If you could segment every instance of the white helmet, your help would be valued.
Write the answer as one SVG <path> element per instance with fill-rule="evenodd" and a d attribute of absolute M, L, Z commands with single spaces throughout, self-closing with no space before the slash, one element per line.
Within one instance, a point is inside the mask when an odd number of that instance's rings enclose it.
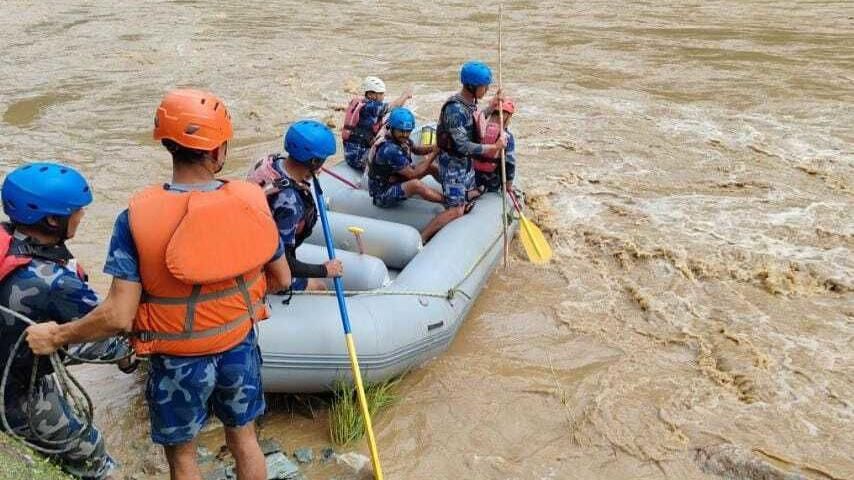
<path fill-rule="evenodd" d="M 366 77 L 362 85 L 362 92 L 368 92 L 385 93 L 386 89 L 385 83 L 379 77 L 370 76 Z"/>

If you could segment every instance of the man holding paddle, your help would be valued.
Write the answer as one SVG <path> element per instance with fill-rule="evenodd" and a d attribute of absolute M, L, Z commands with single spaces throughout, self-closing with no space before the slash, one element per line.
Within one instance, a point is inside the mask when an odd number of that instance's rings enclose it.
<path fill-rule="evenodd" d="M 476 118 L 478 114 L 477 101 L 485 96 L 493 79 L 491 68 L 482 62 L 470 61 L 463 65 L 460 71 L 460 81 L 462 85 L 460 92 L 449 98 L 442 107 L 436 133 L 438 146 L 441 152 L 439 159 L 439 169 L 446 210 L 438 215 L 427 225 L 422 233 L 423 240 L 427 241 L 448 223 L 470 211 L 474 205 L 474 201 L 483 191 L 475 189 L 474 174 L 472 156 L 495 155 L 507 145 L 505 135 L 500 135 L 494 144 L 482 144 Z M 496 97 L 500 96 L 500 90 Z"/>

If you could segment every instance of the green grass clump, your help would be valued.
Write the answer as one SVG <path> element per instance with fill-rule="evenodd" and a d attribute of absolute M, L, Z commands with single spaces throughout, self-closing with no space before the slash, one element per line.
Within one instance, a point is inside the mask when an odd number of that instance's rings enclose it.
<path fill-rule="evenodd" d="M 347 445 L 364 437 L 365 430 L 355 387 L 344 381 L 337 381 L 334 386 L 333 395 L 329 413 L 330 436 L 333 443 L 340 446 Z M 370 415 L 373 419 L 378 412 L 390 406 L 396 402 L 397 396 L 394 390 L 402 378 L 398 377 L 381 383 L 365 385 L 365 393 L 368 403 Z"/>
<path fill-rule="evenodd" d="M 45 458 L 0 432 L 0 479 L 33 480 L 74 480 L 58 467 Z"/>

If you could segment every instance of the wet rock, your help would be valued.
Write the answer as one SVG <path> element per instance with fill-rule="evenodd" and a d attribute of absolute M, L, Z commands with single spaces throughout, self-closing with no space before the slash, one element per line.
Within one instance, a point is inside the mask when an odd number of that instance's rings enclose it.
<path fill-rule="evenodd" d="M 335 456 L 335 452 L 333 448 L 329 447 L 322 449 L 320 456 L 322 462 L 325 463 L 329 463 Z"/>
<path fill-rule="evenodd" d="M 152 456 L 143 460 L 141 467 L 142 472 L 151 475 L 162 474 L 168 472 L 168 466 L 164 462 L 159 456 Z"/>
<path fill-rule="evenodd" d="M 281 444 L 274 440 L 269 438 L 261 440 L 260 445 L 262 451 L 265 456 L 270 455 L 277 452 L 283 452 Z"/>
<path fill-rule="evenodd" d="M 267 480 L 299 480 L 304 479 L 303 475 L 299 472 L 299 467 L 281 452 L 277 452 L 266 457 L 267 473 Z"/>
<path fill-rule="evenodd" d="M 215 458 L 219 461 L 223 461 L 227 458 L 230 457 L 230 453 L 226 445 L 222 445 L 217 453 Z"/>
<path fill-rule="evenodd" d="M 197 456 L 199 464 L 204 464 L 209 463 L 215 460 L 215 456 L 213 452 L 206 448 L 201 446 L 197 448 Z"/>
<path fill-rule="evenodd" d="M 354 452 L 347 452 L 349 453 L 335 455 L 336 461 L 339 464 L 347 465 L 349 467 L 355 472 L 360 472 L 366 467 L 370 460 L 367 456 Z"/>
<path fill-rule="evenodd" d="M 229 476 L 230 467 L 219 467 L 204 475 L 204 480 L 230 480 L 234 477 Z"/>
<path fill-rule="evenodd" d="M 301 448 L 294 451 L 294 456 L 298 462 L 304 464 L 311 463 L 313 459 L 313 452 L 311 448 Z"/>

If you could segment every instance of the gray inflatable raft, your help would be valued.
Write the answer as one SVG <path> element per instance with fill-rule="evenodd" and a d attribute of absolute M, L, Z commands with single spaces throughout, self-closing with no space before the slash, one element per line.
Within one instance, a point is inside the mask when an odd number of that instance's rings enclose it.
<path fill-rule="evenodd" d="M 347 302 L 354 339 L 365 382 L 378 382 L 403 373 L 438 355 L 448 347 L 490 275 L 502 257 L 501 197 L 496 193 L 484 194 L 470 213 L 446 226 L 423 248 L 418 232 L 442 207 L 416 198 L 410 199 L 397 208 L 383 209 L 373 206 L 367 191 L 353 189 L 328 175 L 321 175 L 320 180 L 329 207 L 335 242 L 345 267 L 344 283 L 348 291 Z M 271 318 L 259 324 L 259 340 L 263 358 L 262 374 L 265 390 L 271 392 L 317 392 L 329 390 L 337 379 L 352 379 L 336 298 L 332 295 L 297 295 L 288 300 L 280 296 L 270 296 Z M 319 247 L 306 245 L 297 250 L 301 258 L 318 262 L 326 258 Z M 360 174 L 343 163 L 333 167 L 334 172 L 355 183 L 359 182 Z M 363 240 L 366 253 L 359 255 L 349 225 L 364 228 Z M 306 243 L 324 245 L 320 225 Z M 512 234 L 517 226 L 515 219 L 508 234 Z"/>

